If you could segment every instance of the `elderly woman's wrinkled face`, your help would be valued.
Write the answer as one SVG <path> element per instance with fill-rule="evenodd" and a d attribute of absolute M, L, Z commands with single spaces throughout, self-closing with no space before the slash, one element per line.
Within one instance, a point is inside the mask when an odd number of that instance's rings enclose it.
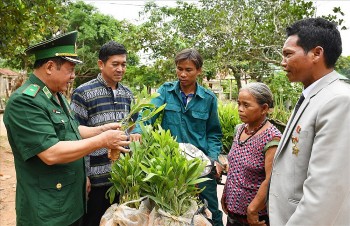
<path fill-rule="evenodd" d="M 256 98 L 249 92 L 246 90 L 242 90 L 239 92 L 238 101 L 238 108 L 239 116 L 242 122 L 250 124 L 260 123 L 266 116 L 268 108 L 267 104 L 261 105 L 257 102 Z"/>

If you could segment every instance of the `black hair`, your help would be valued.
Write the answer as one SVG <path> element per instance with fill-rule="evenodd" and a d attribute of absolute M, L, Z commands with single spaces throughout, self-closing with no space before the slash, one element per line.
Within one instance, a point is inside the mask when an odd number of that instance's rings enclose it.
<path fill-rule="evenodd" d="M 299 39 L 298 38 L 297 44 L 304 49 L 305 53 L 318 46 L 322 47 L 324 49 L 325 63 L 328 68 L 333 68 L 337 60 L 342 52 L 342 43 L 340 33 L 337 28 L 337 25 L 334 23 L 322 18 L 308 18 L 297 21 L 290 26 L 286 28 L 287 37 L 294 35 L 297 35 Z"/>
<path fill-rule="evenodd" d="M 99 55 L 99 60 L 100 60 L 104 63 L 106 63 L 108 60 L 110 56 L 117 55 L 127 55 L 127 51 L 123 45 L 114 41 L 110 41 L 106 43 L 100 48 Z"/>
<path fill-rule="evenodd" d="M 175 59 L 175 65 L 178 65 L 179 62 L 186 60 L 191 60 L 195 65 L 197 70 L 201 68 L 203 64 L 203 60 L 200 54 L 197 50 L 193 49 L 185 49 L 176 54 Z"/>

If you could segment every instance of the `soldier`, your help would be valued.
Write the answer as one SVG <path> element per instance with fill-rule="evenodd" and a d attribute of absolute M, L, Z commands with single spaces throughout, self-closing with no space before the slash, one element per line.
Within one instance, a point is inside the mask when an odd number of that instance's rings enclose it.
<path fill-rule="evenodd" d="M 119 130 L 121 124 L 111 123 L 96 127 L 80 126 L 72 114 L 68 103 L 62 92 L 66 91 L 69 85 L 75 78 L 75 65 L 82 62 L 76 57 L 75 44 L 78 32 L 74 31 L 42 42 L 26 49 L 26 53 L 35 55 L 34 69 L 28 80 L 12 94 L 7 104 L 4 116 L 4 122 L 14 157 L 17 178 L 16 203 L 17 225 L 79 225 L 86 208 L 86 178 L 83 157 L 97 149 L 104 147 L 114 149 L 118 149 L 124 152 L 128 151 L 122 146 L 127 146 L 130 142 L 124 132 Z"/>

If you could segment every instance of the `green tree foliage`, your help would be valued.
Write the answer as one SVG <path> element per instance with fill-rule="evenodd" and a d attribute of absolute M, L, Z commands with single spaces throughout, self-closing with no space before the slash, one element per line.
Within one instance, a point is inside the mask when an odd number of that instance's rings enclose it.
<path fill-rule="evenodd" d="M 280 71 L 277 71 L 273 77 L 270 77 L 269 82 L 268 80 L 269 87 L 273 94 L 274 100 L 275 105 L 283 104 L 284 103 L 286 108 L 289 112 L 296 103 L 302 91 L 302 87 L 301 83 L 291 83 L 288 79 L 284 72 Z"/>
<path fill-rule="evenodd" d="M 268 83 L 269 87 L 273 94 L 274 100 L 274 106 L 273 110 L 269 113 L 269 117 L 277 128 L 282 132 L 284 131 L 285 127 L 290 116 L 291 112 L 297 101 L 299 97 L 302 92 L 302 83 L 291 83 L 285 73 L 281 71 L 277 71 L 273 76 L 269 77 Z"/>
<path fill-rule="evenodd" d="M 218 106 L 218 110 L 219 118 L 222 129 L 223 136 L 222 141 L 223 146 L 222 147 L 222 154 L 228 154 L 232 145 L 233 140 L 235 133 L 235 128 L 239 123 L 240 125 L 241 121 L 238 114 L 238 105 L 234 102 L 226 102 L 220 101 Z"/>
<path fill-rule="evenodd" d="M 66 32 L 74 30 L 79 30 L 77 45 L 79 56 L 85 63 L 76 67 L 76 86 L 96 76 L 99 71 L 97 66 L 98 52 L 101 45 L 110 40 L 114 40 L 125 45 L 129 52 L 128 61 L 128 65 L 137 65 L 139 62 L 139 58 L 135 53 L 140 50 L 129 44 L 131 39 L 130 36 L 134 38 L 137 37 L 130 32 L 136 32 L 134 25 L 126 21 L 119 21 L 110 16 L 104 15 L 98 12 L 94 6 L 86 4 L 82 1 L 74 2 L 67 0 L 39 0 L 35 1 L 23 0 L 5 0 L 0 3 L 0 21 L 1 25 L 0 34 L 0 52 L 2 60 L 1 65 L 16 69 L 22 69 L 26 70 L 31 67 L 34 62 L 34 57 L 28 58 L 23 51 L 30 45 L 51 37 L 59 32 Z"/>
<path fill-rule="evenodd" d="M 76 73 L 77 77 L 75 81 L 75 87 L 95 77 L 99 73 L 99 69 L 97 65 L 98 55 L 101 46 L 105 43 L 111 40 L 124 44 L 129 53 L 128 56 L 128 65 L 135 65 L 139 63 L 139 59 L 134 52 L 130 51 L 128 43 L 124 43 L 125 37 L 134 25 L 131 24 L 126 21 L 119 21 L 108 15 L 101 14 L 94 6 L 87 4 L 82 1 L 79 1 L 68 5 L 64 18 L 69 22 L 68 26 L 68 30 L 77 30 L 79 34 L 77 42 L 78 48 L 78 55 L 84 63 L 76 66 Z"/>
<path fill-rule="evenodd" d="M 48 38 L 60 31 L 64 31 L 65 29 L 66 21 L 62 19 L 62 13 L 65 8 L 67 0 L 38 0 L 34 1 L 28 0 L 2 0 L 0 3 L 0 22 L 1 26 L 0 33 L 0 57 L 6 60 L 5 64 L 12 68 L 21 69 L 25 69 L 29 67 L 29 61 L 24 52 L 24 51 L 28 46 L 46 38 Z"/>
<path fill-rule="evenodd" d="M 241 79 L 251 79 L 260 81 L 274 74 L 274 65 L 279 64 L 281 48 L 284 40 L 284 30 L 287 25 L 298 19 L 314 15 L 314 8 L 312 3 L 305 0 L 288 0 L 284 1 L 270 0 L 220 0 L 216 1 L 206 0 L 201 0 L 195 3 L 188 3 L 179 1 L 175 7 L 159 7 L 154 2 L 147 3 L 141 15 L 147 20 L 139 25 L 134 25 L 126 21 L 119 21 L 98 12 L 96 8 L 81 1 L 75 2 L 68 0 L 5 0 L 0 2 L 0 51 L 3 65 L 16 69 L 26 69 L 30 67 L 33 60 L 26 57 L 23 50 L 28 46 L 60 32 L 79 30 L 78 43 L 78 52 L 85 64 L 77 66 L 77 73 L 76 85 L 95 77 L 98 72 L 96 61 L 99 48 L 104 43 L 110 40 L 115 40 L 125 45 L 129 53 L 128 62 L 129 67 L 124 81 L 136 86 L 157 86 L 165 81 L 176 79 L 173 60 L 176 53 L 183 48 L 192 47 L 197 48 L 202 54 L 205 60 L 204 69 L 201 79 L 211 79 L 219 73 L 223 76 L 234 76 L 237 83 L 237 89 L 241 88 Z M 140 60 L 137 54 L 140 50 L 150 56 L 152 66 L 138 66 Z M 344 14 L 339 7 L 334 9 L 335 14 Z M 337 20 L 336 16 L 328 14 L 328 19 Z M 339 19 L 337 24 L 341 25 L 343 21 Z"/>
<path fill-rule="evenodd" d="M 155 61 L 155 68 L 160 71 L 160 73 L 162 80 L 168 80 L 175 79 L 176 75 L 174 69 L 174 64 L 173 60 L 177 52 L 185 48 L 194 47 L 198 49 L 203 49 L 201 40 L 203 37 L 199 32 L 204 29 L 205 21 L 201 10 L 196 5 L 180 2 L 178 4 L 175 8 L 169 7 L 158 7 L 155 2 L 150 2 L 145 5 L 144 11 L 140 15 L 147 19 L 146 22 L 139 26 L 138 41 L 144 50 L 151 53 L 150 58 Z M 206 66 L 210 59 L 202 52 L 204 58 L 206 59 Z M 169 68 L 173 69 L 170 71 L 175 73 L 169 73 Z"/>
<path fill-rule="evenodd" d="M 195 47 L 202 53 L 205 59 L 221 71 L 226 70 L 226 75 L 230 74 L 236 77 L 240 89 L 240 78 L 245 76 L 260 81 L 263 76 L 271 75 L 270 64 L 279 64 L 281 48 L 283 44 L 285 27 L 293 21 L 313 15 L 314 9 L 311 2 L 306 2 L 301 0 L 293 1 L 275 1 L 265 0 L 261 1 L 249 0 L 238 0 L 234 1 L 226 0 L 213 1 L 209 0 L 201 0 L 197 5 L 179 1 L 177 7 L 159 7 L 154 3 L 147 4 L 142 14 L 150 19 L 144 23 L 139 36 L 146 50 L 153 51 L 153 58 L 169 58 L 177 51 L 187 47 Z M 216 73 L 208 73 L 212 76 Z M 209 68 L 214 68 L 208 64 Z"/>
<path fill-rule="evenodd" d="M 149 19 L 142 24 L 139 34 L 139 40 L 144 49 L 152 53 L 151 58 L 164 60 L 169 59 L 178 51 L 184 48 L 191 47 L 197 48 L 202 54 L 205 60 L 204 74 L 209 80 L 219 72 L 225 76 L 234 76 L 237 83 L 237 88 L 241 88 L 241 79 L 250 79 L 262 82 L 266 77 L 273 76 L 275 65 L 279 65 L 281 58 L 281 50 L 285 37 L 285 28 L 294 21 L 307 17 L 315 16 L 315 8 L 311 1 L 301 0 L 288 0 L 284 1 L 272 0 L 219 0 L 215 1 L 209 0 L 201 0 L 195 3 L 183 2 L 179 1 L 175 7 L 159 7 L 153 2 L 147 3 L 141 15 Z M 334 12 L 343 15 L 338 7 Z M 329 16 L 329 19 L 336 20 L 337 16 Z M 338 20 L 339 25 L 344 21 Z"/>
<path fill-rule="evenodd" d="M 148 66 L 142 65 L 140 66 L 128 66 L 125 76 L 123 80 L 125 82 L 131 87 L 138 88 L 138 92 L 144 85 L 147 89 L 148 93 L 150 93 L 152 87 L 156 87 L 163 82 L 162 81 L 162 80 L 159 72 L 152 66 Z"/>
<path fill-rule="evenodd" d="M 341 74 L 345 76 L 350 79 L 350 56 L 345 57 L 341 56 L 340 57 L 337 62 L 336 65 L 335 69 Z"/>

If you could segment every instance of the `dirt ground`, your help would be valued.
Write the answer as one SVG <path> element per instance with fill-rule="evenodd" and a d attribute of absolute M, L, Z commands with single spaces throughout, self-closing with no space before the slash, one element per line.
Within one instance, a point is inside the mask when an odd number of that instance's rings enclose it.
<path fill-rule="evenodd" d="M 6 129 L 3 123 L 3 114 L 0 114 L 0 223 L 1 226 L 16 226 L 15 202 L 16 180 L 16 174 L 15 172 L 13 155 L 7 138 Z M 218 186 L 218 197 L 220 202 L 223 186 Z M 224 225 L 226 225 L 226 215 L 223 216 Z M 219 204 L 220 208 L 222 206 Z"/>
<path fill-rule="evenodd" d="M 6 130 L 3 124 L 2 118 L 3 114 L 0 114 L 0 119 L 1 123 L 0 130 L 0 216 L 1 226 L 12 226 L 16 225 L 15 204 L 16 177 L 14 165 L 14 161 L 12 152 L 9 144 L 7 139 Z"/>

